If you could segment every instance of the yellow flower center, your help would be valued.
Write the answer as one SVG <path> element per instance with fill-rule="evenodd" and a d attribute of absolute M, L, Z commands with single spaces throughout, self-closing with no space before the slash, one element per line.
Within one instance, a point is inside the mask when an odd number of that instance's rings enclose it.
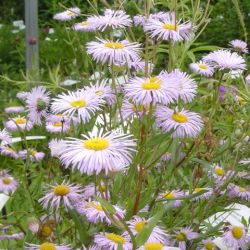
<path fill-rule="evenodd" d="M 104 46 L 111 49 L 123 49 L 124 47 L 125 46 L 121 43 L 117 42 L 107 42 L 103 44 L 105 45 Z"/>
<path fill-rule="evenodd" d="M 199 64 L 198 67 L 203 70 L 207 69 L 209 67 L 207 65 L 203 64 Z"/>
<path fill-rule="evenodd" d="M 44 237 L 49 237 L 51 235 L 52 231 L 51 227 L 45 224 L 45 225 L 42 226 L 41 231 L 41 235 Z"/>
<path fill-rule="evenodd" d="M 205 245 L 205 249 L 208 250 L 214 250 L 215 248 L 215 244 L 213 242 L 209 241 L 210 242 L 206 242 Z"/>
<path fill-rule="evenodd" d="M 159 90 L 161 87 L 161 80 L 157 77 L 150 77 L 148 81 L 142 84 L 142 88 L 145 90 Z"/>
<path fill-rule="evenodd" d="M 140 221 L 136 223 L 135 222 L 134 228 L 138 233 L 142 230 L 147 222 L 145 221 Z"/>
<path fill-rule="evenodd" d="M 98 91 L 95 91 L 95 94 L 100 96 L 104 94 L 104 91 L 100 90 L 96 90 Z"/>
<path fill-rule="evenodd" d="M 99 191 L 101 192 L 105 192 L 106 190 L 106 189 L 105 185 L 102 185 L 98 186 Z"/>
<path fill-rule="evenodd" d="M 171 199 L 175 198 L 175 194 L 172 192 L 166 192 L 164 196 L 166 199 Z"/>
<path fill-rule="evenodd" d="M 30 152 L 31 155 L 34 156 L 37 154 L 37 151 L 33 149 L 31 149 Z"/>
<path fill-rule="evenodd" d="M 167 30 L 177 31 L 175 30 L 177 30 L 177 26 L 174 24 L 169 23 L 165 23 L 164 25 L 163 23 L 163 28 Z"/>
<path fill-rule="evenodd" d="M 91 139 L 84 141 L 84 147 L 87 149 L 96 151 L 100 151 L 106 149 L 109 145 L 109 141 L 107 139 L 101 138 L 95 138 Z"/>
<path fill-rule="evenodd" d="M 246 189 L 242 187 L 239 187 L 239 192 L 246 192 Z"/>
<path fill-rule="evenodd" d="M 185 115 L 181 113 L 173 113 L 172 115 L 172 119 L 177 122 L 180 123 L 186 123 L 188 121 L 188 117 Z"/>
<path fill-rule="evenodd" d="M 8 185 L 10 184 L 11 180 L 11 179 L 7 177 L 3 177 L 2 180 L 3 184 Z"/>
<path fill-rule="evenodd" d="M 88 202 L 88 203 L 85 207 L 89 208 L 93 208 L 99 211 L 103 211 L 103 209 L 101 205 L 99 204 L 97 204 L 93 202 Z"/>
<path fill-rule="evenodd" d="M 48 242 L 46 242 L 40 245 L 40 250 L 56 250 L 56 248 L 55 244 Z"/>
<path fill-rule="evenodd" d="M 54 194 L 58 196 L 63 196 L 67 195 L 70 191 L 68 186 L 61 184 L 63 185 L 59 185 L 54 188 Z"/>
<path fill-rule="evenodd" d="M 206 190 L 205 188 L 195 188 L 194 191 L 196 193 Z"/>
<path fill-rule="evenodd" d="M 66 13 L 66 15 L 71 16 L 73 16 L 75 13 L 69 10 L 67 10 Z"/>
<path fill-rule="evenodd" d="M 79 24 L 82 26 L 87 26 L 88 24 L 88 22 L 86 21 L 84 21 Z"/>
<path fill-rule="evenodd" d="M 225 174 L 225 170 L 224 172 L 223 168 L 216 166 L 214 170 L 215 173 L 219 176 L 224 176 Z"/>
<path fill-rule="evenodd" d="M 126 242 L 124 237 L 121 236 L 116 234 L 111 233 L 107 233 L 106 236 L 106 238 L 116 243 L 124 244 Z"/>
<path fill-rule="evenodd" d="M 55 127 L 62 127 L 62 122 L 56 122 L 52 125 Z"/>
<path fill-rule="evenodd" d="M 185 241 L 186 239 L 186 235 L 182 232 L 178 233 L 176 236 L 176 240 L 181 241 Z"/>
<path fill-rule="evenodd" d="M 16 124 L 25 124 L 26 123 L 26 119 L 21 117 L 20 118 L 16 118 L 15 121 Z"/>
<path fill-rule="evenodd" d="M 147 250 L 161 250 L 163 248 L 163 244 L 159 243 L 154 243 L 148 242 L 150 243 L 145 243 L 144 245 L 144 249 Z"/>
<path fill-rule="evenodd" d="M 237 239 L 241 239 L 243 235 L 243 229 L 240 227 L 236 226 L 232 228 L 232 233 L 233 237 Z"/>
<path fill-rule="evenodd" d="M 86 101 L 82 99 L 78 99 L 80 100 L 77 100 L 70 102 L 70 105 L 73 107 L 78 109 L 79 108 L 85 107 L 86 105 Z"/>

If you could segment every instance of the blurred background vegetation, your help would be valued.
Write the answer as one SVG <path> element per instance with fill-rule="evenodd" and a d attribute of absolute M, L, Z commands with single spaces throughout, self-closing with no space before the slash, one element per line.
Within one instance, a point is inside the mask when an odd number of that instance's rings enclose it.
<path fill-rule="evenodd" d="M 79 75 L 83 76 L 91 71 L 89 66 L 89 61 L 85 60 L 84 47 L 84 43 L 95 37 L 95 34 L 83 33 L 74 34 L 73 30 L 65 29 L 65 26 L 70 27 L 72 23 L 64 24 L 53 20 L 53 14 L 59 11 L 63 10 L 63 6 L 69 7 L 76 6 L 80 7 L 83 13 L 95 12 L 90 3 L 93 5 L 98 4 L 98 9 L 102 9 L 105 4 L 113 4 L 114 1 L 106 0 L 38 0 L 39 4 L 39 17 L 40 39 L 39 43 L 40 51 L 40 63 L 41 71 L 48 75 L 49 70 L 55 71 L 60 64 L 60 75 L 74 77 L 74 75 Z M 227 47 L 229 41 L 233 39 L 241 39 L 250 41 L 250 0 L 210 0 L 211 4 L 211 14 L 207 26 L 205 30 L 196 42 L 203 45 L 214 45 L 222 47 Z M 14 20 L 24 20 L 24 0 L 1 0 L 0 11 L 0 75 L 7 74 L 16 79 L 20 78 L 20 70 L 25 70 L 24 51 L 25 46 L 24 31 L 12 25 Z M 144 0 L 127 0 L 125 6 L 126 11 L 132 15 L 137 14 L 140 9 L 138 6 L 143 6 Z M 190 5 L 193 0 L 178 0 L 177 3 L 184 3 Z M 208 0 L 200 0 L 201 6 L 205 6 Z M 157 8 L 163 8 L 160 4 L 159 7 L 155 6 L 153 11 L 157 11 Z M 49 28 L 53 28 L 55 33 L 49 32 Z M 160 0 L 156 2 L 169 2 Z"/>

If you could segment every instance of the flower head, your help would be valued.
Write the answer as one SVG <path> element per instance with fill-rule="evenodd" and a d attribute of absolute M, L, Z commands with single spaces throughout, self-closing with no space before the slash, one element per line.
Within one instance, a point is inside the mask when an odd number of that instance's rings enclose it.
<path fill-rule="evenodd" d="M 165 40 L 171 40 L 175 42 L 186 40 L 189 40 L 191 37 L 193 28 L 191 23 L 189 22 L 181 23 L 181 20 L 177 21 L 176 22 L 175 14 L 173 13 L 168 12 L 163 15 L 161 13 L 161 17 L 157 19 L 155 18 L 149 17 L 149 19 L 145 21 L 144 28 L 145 32 L 149 33 L 152 38 L 155 38 Z"/>
<path fill-rule="evenodd" d="M 247 43 L 241 40 L 237 39 L 230 41 L 229 46 L 231 46 L 236 52 L 245 53 L 247 54 L 248 52 Z"/>
<path fill-rule="evenodd" d="M 123 28 L 131 26 L 132 21 L 131 19 L 124 11 L 120 10 L 116 10 L 106 9 L 104 13 L 104 15 L 92 16 L 93 23 L 94 23 L 97 30 L 103 31 L 108 28 L 113 28 L 111 29 L 119 28 Z"/>
<path fill-rule="evenodd" d="M 11 147 L 7 146 L 0 146 L 0 149 L 1 155 L 9 156 L 15 159 L 18 159 L 19 157 L 18 153 Z"/>
<path fill-rule="evenodd" d="M 62 21 L 66 21 L 71 20 L 80 15 L 80 11 L 81 12 L 79 8 L 77 7 L 73 7 L 75 8 L 70 8 L 62 12 L 58 13 L 54 15 L 53 19 Z"/>
<path fill-rule="evenodd" d="M 235 52 L 232 52 L 228 50 L 218 50 L 213 52 L 212 52 L 203 58 L 203 60 L 209 63 L 214 67 L 219 69 L 220 71 L 225 70 L 242 70 L 246 69 L 246 64 L 244 58 L 239 55 Z"/>
<path fill-rule="evenodd" d="M 101 182 L 99 185 L 95 185 L 94 183 L 89 183 L 91 184 L 87 185 L 83 188 L 83 192 L 82 194 L 84 198 L 84 199 L 88 200 L 92 198 L 94 198 L 94 196 L 101 197 L 105 196 L 103 197 L 108 200 L 110 197 L 110 193 L 105 184 Z"/>
<path fill-rule="evenodd" d="M 9 114 L 14 113 L 23 113 L 25 110 L 26 109 L 22 106 L 13 106 L 5 108 L 5 112 Z"/>
<path fill-rule="evenodd" d="M 211 188 L 206 188 L 208 187 L 204 188 L 196 187 L 193 191 L 192 195 L 193 194 L 196 194 L 201 193 L 201 194 L 193 198 L 192 200 L 195 201 L 201 200 L 208 199 L 212 196 L 213 192 L 213 189 Z"/>
<path fill-rule="evenodd" d="M 41 121 L 42 117 L 46 117 L 47 115 L 47 111 L 50 100 L 49 94 L 50 93 L 46 92 L 46 88 L 42 86 L 40 86 L 32 89 L 31 92 L 28 93 L 26 99 L 26 103 L 29 112 L 28 115 L 29 120 L 35 124 L 41 124 Z"/>
<path fill-rule="evenodd" d="M 74 24 L 72 28 L 74 29 L 72 30 L 79 31 L 88 32 L 92 32 L 96 30 L 96 27 L 95 20 L 92 19 L 94 18 L 88 17 L 90 18 L 86 18 L 88 19 L 79 23 Z"/>
<path fill-rule="evenodd" d="M 72 248 L 68 245 L 58 245 L 51 242 L 45 242 L 43 243 L 38 245 L 36 244 L 32 244 L 26 243 L 25 249 L 28 250 L 71 250 Z"/>
<path fill-rule="evenodd" d="M 120 235 L 112 233 L 100 233 L 94 236 L 94 243 L 96 244 L 98 248 L 96 249 L 102 249 L 117 250 L 119 245 L 122 245 L 122 249 L 125 250 L 131 250 L 132 248 L 132 244 L 131 244 L 129 236 L 125 234 Z"/>
<path fill-rule="evenodd" d="M 81 198 L 81 194 L 82 190 L 79 185 L 74 185 L 67 182 L 62 182 L 61 184 L 51 185 L 48 186 L 48 191 L 43 198 L 39 199 L 39 201 L 45 209 L 51 208 L 49 209 L 53 210 L 57 210 L 56 211 L 59 209 L 61 202 L 65 206 L 66 210 L 71 209 L 73 208 L 73 204 L 80 198 Z"/>
<path fill-rule="evenodd" d="M 229 191 L 228 195 L 231 197 L 237 197 L 245 200 L 250 201 L 250 188 L 248 187 L 243 187 L 236 185 L 232 183 L 230 183 L 227 188 Z"/>
<path fill-rule="evenodd" d="M 175 98 L 177 102 L 180 98 L 184 103 L 191 102 L 194 97 L 195 97 L 197 90 L 197 86 L 196 82 L 192 79 L 190 77 L 187 73 L 183 72 L 182 72 L 178 69 L 176 69 L 169 73 L 165 71 L 160 72 L 160 76 L 163 80 L 165 82 L 168 84 L 169 88 L 172 88 L 176 94 Z"/>
<path fill-rule="evenodd" d="M 212 76 L 214 72 L 214 68 L 208 63 L 201 60 L 199 62 L 193 63 L 190 64 L 190 69 L 197 74 L 202 75 L 200 76 L 210 77 Z"/>
<path fill-rule="evenodd" d="M 135 104 L 143 105 L 147 105 L 151 103 L 155 104 L 158 103 L 167 104 L 173 101 L 176 96 L 176 94 L 171 86 L 166 83 L 162 77 L 158 76 L 154 77 L 145 78 L 137 77 L 133 78 L 124 86 L 125 90 L 125 96 L 127 99 L 131 99 Z"/>
<path fill-rule="evenodd" d="M 182 228 L 178 231 L 175 231 L 174 242 L 177 242 L 179 247 L 181 250 L 185 250 L 186 248 L 186 242 L 197 238 L 199 237 L 199 234 L 193 231 L 191 227 L 184 227 L 186 228 Z"/>
<path fill-rule="evenodd" d="M 98 174 L 102 171 L 106 174 L 113 171 L 118 166 L 122 165 L 126 166 L 131 163 L 132 159 L 132 154 L 135 150 L 135 142 L 130 135 L 123 134 L 118 132 L 110 132 L 112 133 L 107 133 L 100 136 L 94 136 L 94 133 L 87 135 L 81 135 L 85 138 L 83 139 L 70 138 L 64 141 L 66 146 L 60 156 L 60 160 L 67 166 L 72 165 L 73 168 L 77 168 L 81 172 L 90 175 L 95 173 Z"/>
<path fill-rule="evenodd" d="M 175 190 L 169 191 L 167 189 L 167 191 L 160 193 L 159 198 L 162 199 L 166 199 L 167 201 L 170 200 L 170 201 L 174 199 L 176 199 L 173 204 L 173 207 L 176 208 L 180 207 L 182 203 L 182 200 L 178 200 L 178 197 L 182 197 L 186 194 L 184 192 L 179 190 Z"/>
<path fill-rule="evenodd" d="M 215 244 L 212 239 L 205 239 L 207 240 L 202 240 L 203 247 L 200 249 L 198 250 L 216 250 L 217 248 Z"/>
<path fill-rule="evenodd" d="M 45 153 L 36 151 L 36 150 L 31 148 L 27 150 L 26 149 L 21 151 L 19 151 L 19 154 L 18 152 L 20 158 L 24 160 L 28 158 L 29 158 L 30 161 L 38 162 L 42 160 L 45 156 Z"/>
<path fill-rule="evenodd" d="M 127 222 L 128 225 L 131 231 L 135 236 L 141 232 L 144 228 L 150 221 L 150 217 L 149 219 L 147 219 L 137 216 L 133 216 L 131 220 Z M 165 244 L 167 243 L 167 238 L 169 237 L 164 230 L 162 230 L 159 226 L 155 226 L 152 231 L 150 235 L 147 240 L 147 242 L 157 242 Z"/>
<path fill-rule="evenodd" d="M 11 136 L 6 129 L 2 129 L 1 131 L 0 129 L 0 141 L 4 144 L 10 144 L 12 140 L 12 137 Z"/>
<path fill-rule="evenodd" d="M 247 245 L 250 241 L 250 237 L 248 236 L 247 236 L 245 228 L 238 226 L 232 225 L 228 227 L 228 231 L 227 231 L 222 235 L 222 239 L 225 245 L 233 249 L 245 249 Z"/>
<path fill-rule="evenodd" d="M 93 57 L 95 61 L 105 64 L 106 63 L 113 64 L 125 61 L 125 62 L 134 61 L 139 59 L 139 54 L 141 50 L 140 48 L 140 44 L 136 43 L 137 42 L 132 43 L 126 40 L 118 41 L 120 40 L 116 41 L 106 40 L 98 38 L 97 42 L 95 41 L 87 43 L 87 53 Z"/>
<path fill-rule="evenodd" d="M 167 107 L 163 106 L 158 106 L 156 112 L 155 111 L 156 122 L 157 126 L 161 128 L 165 133 L 172 131 L 172 137 L 196 137 L 200 132 L 203 126 L 203 123 L 200 116 L 196 113 L 188 111 L 187 111 L 183 109 L 181 111 L 175 110 L 173 110 Z"/>
<path fill-rule="evenodd" d="M 92 84 L 89 86 L 85 87 L 85 91 L 91 94 L 92 96 L 92 94 L 97 97 L 103 99 L 108 105 L 112 105 L 115 103 L 116 99 L 116 97 L 113 91 L 110 86 L 107 82 L 108 81 L 102 81 L 94 85 Z"/>
<path fill-rule="evenodd" d="M 5 124 L 6 128 L 10 131 L 20 131 L 18 130 L 25 131 L 23 130 L 30 131 L 33 127 L 33 123 L 25 118 L 26 117 L 22 117 L 18 116 L 19 117 L 12 118 L 8 121 Z"/>
<path fill-rule="evenodd" d="M 100 222 L 102 223 L 106 223 L 109 225 L 111 224 L 111 220 L 109 218 L 106 214 L 100 202 L 94 201 L 88 200 L 90 201 L 85 201 L 78 203 L 77 201 L 76 205 L 76 209 L 80 215 L 84 215 L 90 223 L 96 224 Z M 115 208 L 116 213 L 112 215 L 115 219 L 116 218 L 116 214 L 119 215 L 119 218 L 124 218 L 124 212 L 122 209 L 115 205 L 113 205 L 114 210 Z"/>
<path fill-rule="evenodd" d="M 53 99 L 52 105 L 51 107 L 52 111 L 56 114 L 60 113 L 69 117 L 73 119 L 74 115 L 77 115 L 79 122 L 80 120 L 84 123 L 88 122 L 93 114 L 98 111 L 102 109 L 100 107 L 103 103 L 103 101 L 98 97 L 86 91 L 82 90 L 79 90 L 74 92 L 68 91 L 68 93 L 64 93 L 57 96 L 59 97 Z"/>
<path fill-rule="evenodd" d="M 9 194 L 13 193 L 16 189 L 18 185 L 18 182 L 11 176 L 7 174 L 6 174 L 2 176 L 0 176 L 0 194 L 1 192 Z"/>

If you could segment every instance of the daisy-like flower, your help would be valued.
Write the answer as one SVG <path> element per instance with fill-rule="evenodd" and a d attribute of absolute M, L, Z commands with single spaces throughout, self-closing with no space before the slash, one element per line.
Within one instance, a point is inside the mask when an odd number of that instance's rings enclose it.
<path fill-rule="evenodd" d="M 152 38 L 155 38 L 165 40 L 171 40 L 175 42 L 186 40 L 189 40 L 191 37 L 193 28 L 191 23 L 189 21 L 181 24 L 181 20 L 177 21 L 174 13 L 169 13 L 169 12 L 162 15 L 161 19 L 156 19 L 151 17 L 147 20 L 144 26 L 144 28 L 145 32 L 149 33 Z"/>
<path fill-rule="evenodd" d="M 124 120 L 128 120 L 134 117 L 135 116 L 139 118 L 141 118 L 145 115 L 148 114 L 150 105 L 145 105 L 137 104 L 137 105 L 131 101 L 125 99 L 122 104 L 121 110 L 122 114 Z"/>
<path fill-rule="evenodd" d="M 31 148 L 27 150 L 22 150 L 18 152 L 20 158 L 24 160 L 28 158 L 29 156 L 29 160 L 32 161 L 38 162 L 42 160 L 45 156 L 45 153 L 36 151 L 36 150 Z"/>
<path fill-rule="evenodd" d="M 95 173 L 98 174 L 102 171 L 107 175 L 108 173 L 113 171 L 118 166 L 122 165 L 126 166 L 130 164 L 132 160 L 132 154 L 135 150 L 136 144 L 131 135 L 122 134 L 121 132 L 113 132 L 104 134 L 100 136 L 95 136 L 92 132 L 88 135 L 81 135 L 85 138 L 83 139 L 70 138 L 64 141 L 66 146 L 61 154 L 60 159 L 67 168 L 71 164 L 73 168 L 77 168 L 81 173 L 86 173 L 90 175 Z"/>
<path fill-rule="evenodd" d="M 29 92 L 27 92 L 21 91 L 23 92 L 18 92 L 16 95 L 17 98 L 24 100 L 26 100 L 27 96 L 28 96 Z"/>
<path fill-rule="evenodd" d="M 84 215 L 90 223 L 96 224 L 100 222 L 103 223 L 107 223 L 109 226 L 111 223 L 111 221 L 104 211 L 104 210 L 100 202 L 94 201 L 87 201 L 89 202 L 84 201 L 79 203 L 77 201 L 76 205 L 76 209 L 80 215 Z M 116 218 L 116 215 L 119 215 L 119 217 L 124 218 L 124 212 L 122 209 L 115 205 L 113 205 L 113 208 L 117 211 L 115 212 L 117 213 L 112 215 Z"/>
<path fill-rule="evenodd" d="M 156 112 L 155 111 L 156 122 L 157 126 L 161 128 L 165 133 L 172 131 L 172 137 L 176 138 L 177 137 L 183 138 L 184 137 L 196 137 L 200 132 L 203 126 L 203 123 L 201 118 L 198 114 L 193 112 L 187 111 L 183 109 L 181 111 L 173 110 L 167 107 L 163 106 L 158 106 Z"/>
<path fill-rule="evenodd" d="M 128 225 L 131 231 L 135 236 L 141 232 L 146 225 L 150 222 L 150 218 L 148 219 L 143 218 L 138 216 L 133 216 L 131 220 L 127 222 Z M 148 239 L 147 238 L 147 242 L 157 242 L 165 244 L 167 243 L 167 238 L 169 237 L 164 230 L 157 226 L 155 226 L 152 231 Z"/>
<path fill-rule="evenodd" d="M 9 107 L 5 108 L 5 112 L 9 114 L 14 113 L 23 113 L 25 110 L 26 109 L 22 106 L 11 106 L 13 107 Z"/>
<path fill-rule="evenodd" d="M 142 246 L 137 249 L 138 250 L 178 250 L 179 248 L 174 247 L 170 247 L 165 245 L 161 243 L 156 241 L 157 242 L 147 242 Z"/>
<path fill-rule="evenodd" d="M 221 186 L 224 182 L 233 176 L 234 172 L 230 170 L 228 171 L 227 172 L 224 168 L 217 164 L 213 164 L 212 163 L 211 168 L 208 173 L 210 177 L 212 177 L 215 181 L 217 185 L 217 186 Z"/>
<path fill-rule="evenodd" d="M 6 129 L 2 129 L 1 131 L 0 129 L 0 141 L 4 144 L 10 144 L 12 140 L 12 137 L 11 136 Z"/>
<path fill-rule="evenodd" d="M 59 122 L 46 122 L 46 129 L 48 132 L 55 133 L 61 133 L 69 131 L 70 127 L 70 124 L 67 122 L 57 121 Z"/>
<path fill-rule="evenodd" d="M 89 17 L 90 18 L 86 18 L 88 19 L 79 23 L 74 24 L 73 26 L 73 30 L 77 31 L 90 32 L 96 31 L 96 27 L 95 18 Z"/>
<path fill-rule="evenodd" d="M 113 28 L 111 29 L 119 28 L 123 28 L 131 26 L 132 22 L 131 18 L 123 11 L 121 10 L 116 10 L 106 9 L 104 13 L 104 15 L 94 16 L 90 17 L 94 19 L 95 26 L 97 30 L 103 31 L 108 28 Z"/>
<path fill-rule="evenodd" d="M 208 63 L 201 60 L 199 62 L 191 63 L 190 65 L 190 69 L 197 74 L 202 75 L 200 76 L 210 77 L 212 76 L 214 72 L 214 68 Z"/>
<path fill-rule="evenodd" d="M 228 231 L 227 231 L 223 234 L 222 239 L 224 243 L 226 246 L 236 250 L 237 249 L 245 249 L 248 243 L 250 243 L 250 237 L 248 236 L 247 236 L 245 228 L 238 226 L 231 225 L 228 227 Z"/>
<path fill-rule="evenodd" d="M 184 227 L 186 228 L 182 228 L 178 231 L 175 231 L 174 241 L 174 245 L 176 243 L 178 243 L 179 248 L 182 250 L 186 250 L 186 242 L 192 240 L 193 240 L 199 237 L 199 234 L 193 231 L 191 227 Z"/>
<path fill-rule="evenodd" d="M 28 114 L 28 118 L 35 124 L 41 124 L 41 121 L 42 117 L 46 117 L 47 115 L 47 111 L 50 100 L 49 94 L 50 93 L 46 92 L 46 88 L 42 86 L 40 86 L 32 89 L 29 93 L 26 98 L 26 104 L 28 108 L 29 113 Z"/>
<path fill-rule="evenodd" d="M 126 62 L 138 60 L 140 51 L 141 51 L 140 44 L 136 43 L 137 42 L 132 43 L 126 40 L 119 41 L 103 40 L 105 39 L 96 38 L 99 40 L 97 42 L 95 41 L 90 42 L 86 44 L 87 49 L 87 53 L 92 56 L 95 61 L 104 64 L 108 62 L 110 64 L 114 64 L 117 62 L 125 61 Z"/>
<path fill-rule="evenodd" d="M 145 78 L 137 77 L 133 78 L 124 86 L 125 90 L 125 96 L 126 98 L 131 100 L 136 104 L 147 105 L 151 103 L 155 104 L 158 103 L 167 104 L 171 102 L 173 102 L 174 98 L 176 98 L 176 93 L 175 93 L 173 88 L 169 85 L 159 76 L 155 77 Z"/>
<path fill-rule="evenodd" d="M 140 14 L 136 15 L 133 17 L 134 26 L 142 26 L 143 27 L 146 21 L 146 17 L 142 15 L 138 15 Z"/>
<path fill-rule="evenodd" d="M 229 191 L 228 195 L 231 197 L 237 197 L 245 200 L 250 201 L 250 188 L 247 188 L 236 185 L 232 183 L 230 183 L 227 188 Z"/>
<path fill-rule="evenodd" d="M 65 93 L 58 95 L 58 98 L 54 98 L 52 104 L 51 108 L 54 113 L 61 113 L 71 118 L 75 115 L 77 115 L 79 122 L 80 120 L 84 123 L 88 122 L 93 114 L 96 112 L 101 110 L 100 106 L 103 104 L 103 101 L 98 97 L 86 91 L 82 90 L 79 90 L 74 92 L 68 91 L 68 93 Z"/>
<path fill-rule="evenodd" d="M 100 197 L 104 196 L 107 201 L 110 197 L 110 193 L 105 184 L 104 183 L 100 183 L 100 184 L 96 186 L 94 183 L 90 183 L 90 184 L 84 187 L 82 195 L 83 195 L 84 199 L 89 200 L 89 199 L 94 197 L 95 196 Z"/>
<path fill-rule="evenodd" d="M 8 121 L 5 123 L 5 127 L 10 131 L 20 131 L 18 130 L 25 131 L 23 130 L 30 131 L 33 127 L 33 123 L 25 118 L 26 117 L 22 117 L 18 116 L 19 117 L 12 118 Z"/>
<path fill-rule="evenodd" d="M 44 243 L 37 245 L 39 244 L 32 244 L 26 243 L 25 249 L 28 250 L 71 250 L 72 248 L 68 245 L 58 245 L 51 242 L 44 242 Z"/>
<path fill-rule="evenodd" d="M 0 149 L 1 155 L 9 156 L 15 159 L 18 159 L 19 157 L 18 153 L 12 148 L 8 146 L 0 146 Z"/>
<path fill-rule="evenodd" d="M 89 86 L 85 87 L 85 91 L 94 95 L 98 97 L 98 98 L 102 98 L 103 100 L 107 102 L 108 105 L 112 105 L 115 103 L 116 99 L 116 97 L 107 81 L 105 80 L 94 85 L 92 84 Z"/>
<path fill-rule="evenodd" d="M 203 247 L 198 249 L 199 250 L 216 250 L 217 248 L 215 244 L 212 239 L 205 239 L 207 240 L 202 240 Z"/>
<path fill-rule="evenodd" d="M 186 194 L 182 191 L 178 190 L 174 190 L 170 191 L 167 191 L 160 193 L 159 198 L 162 199 L 170 200 L 170 201 L 174 199 L 177 199 L 177 200 L 174 201 L 173 206 L 175 208 L 176 208 L 180 207 L 183 201 L 182 200 L 178 200 L 178 196 L 179 197 L 182 197 Z"/>
<path fill-rule="evenodd" d="M 197 92 L 197 86 L 196 82 L 192 79 L 190 77 L 187 73 L 183 72 L 182 72 L 178 69 L 176 69 L 169 73 L 165 71 L 160 72 L 160 77 L 168 84 L 170 88 L 174 89 L 174 91 L 177 95 L 175 97 L 176 100 L 181 99 L 183 102 L 188 103 L 186 102 L 191 102 L 192 100 L 195 96 Z"/>
<path fill-rule="evenodd" d="M 59 157 L 61 152 L 62 152 L 65 146 L 64 141 L 61 139 L 52 139 L 48 144 L 48 146 L 51 152 L 51 156 L 54 157 Z"/>
<path fill-rule="evenodd" d="M 208 55 L 203 58 L 204 61 L 210 63 L 213 67 L 217 68 L 221 71 L 226 70 L 244 70 L 246 69 L 246 65 L 245 61 L 242 56 L 238 55 L 236 52 L 232 52 L 228 50 L 218 50 L 208 54 Z"/>
<path fill-rule="evenodd" d="M 193 198 L 192 201 L 197 201 L 201 200 L 208 199 L 212 196 L 213 192 L 213 189 L 211 188 L 200 188 L 198 187 L 194 189 L 192 194 L 197 194 L 203 192 L 205 192 Z"/>
<path fill-rule="evenodd" d="M 66 210 L 71 209 L 73 209 L 73 206 L 74 202 L 75 202 L 81 198 L 81 194 L 82 190 L 80 186 L 78 185 L 69 184 L 68 182 L 62 182 L 61 184 L 51 185 L 48 186 L 49 189 L 48 192 L 43 198 L 39 199 L 39 201 L 45 209 L 51 208 L 49 209 L 53 210 L 57 210 L 56 211 L 59 209 L 61 202 L 65 206 Z"/>
<path fill-rule="evenodd" d="M 18 182 L 11 176 L 7 174 L 0 177 L 0 192 L 9 194 L 13 193 L 16 189 L 18 185 Z"/>
<path fill-rule="evenodd" d="M 62 12 L 58 13 L 54 15 L 53 19 L 62 21 L 66 21 L 71 20 L 80 15 L 80 11 L 81 12 L 79 8 L 77 7 L 72 7 L 74 8 L 70 8 Z"/>
<path fill-rule="evenodd" d="M 236 52 L 245 53 L 247 54 L 248 52 L 247 43 L 241 40 L 237 39 L 230 41 L 229 46 L 231 46 Z"/>
<path fill-rule="evenodd" d="M 23 232 L 19 232 L 21 233 L 7 234 L 1 234 L 0 236 L 0 240 L 7 240 L 5 239 L 12 240 L 19 240 L 23 239 L 25 235 L 24 234 Z"/>
<path fill-rule="evenodd" d="M 130 241 L 130 237 L 128 235 L 124 234 L 120 235 L 112 233 L 100 233 L 94 236 L 94 243 L 95 243 L 97 247 L 96 249 L 102 249 L 117 250 L 120 244 L 121 246 L 122 244 L 122 249 L 125 250 L 132 250 L 132 245 Z"/>

